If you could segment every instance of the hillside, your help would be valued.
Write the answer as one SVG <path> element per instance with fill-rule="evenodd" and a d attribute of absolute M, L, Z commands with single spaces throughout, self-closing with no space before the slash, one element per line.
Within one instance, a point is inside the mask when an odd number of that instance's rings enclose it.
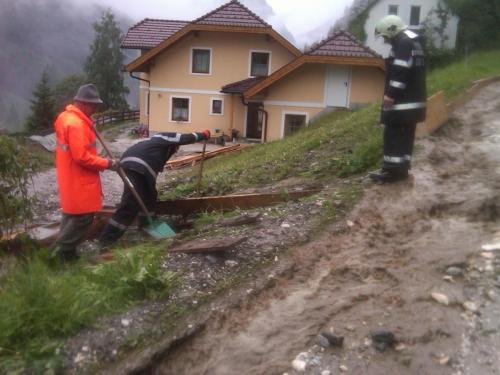
<path fill-rule="evenodd" d="M 40 79 L 42 72 L 46 69 L 52 82 L 56 81 L 68 74 L 75 73 L 81 73 L 83 64 L 89 52 L 89 46 L 94 37 L 92 23 L 98 21 L 103 8 L 97 5 L 83 6 L 73 4 L 69 6 L 68 2 L 63 0 L 18 0 L 14 1 L 6 0 L 0 0 L 0 45 L 2 49 L 0 56 L 0 66 L 2 70 L 0 77 L 0 129 L 19 130 L 29 110 L 29 102 L 34 86 Z M 120 26 L 124 32 L 133 22 L 122 15 L 116 14 Z"/>

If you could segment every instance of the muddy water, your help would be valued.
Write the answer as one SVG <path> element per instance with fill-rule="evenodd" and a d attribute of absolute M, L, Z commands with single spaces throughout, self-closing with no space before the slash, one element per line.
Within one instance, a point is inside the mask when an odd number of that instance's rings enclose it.
<path fill-rule="evenodd" d="M 451 283 L 442 279 L 444 270 L 451 264 L 463 265 L 476 255 L 481 245 L 491 239 L 499 227 L 500 201 L 500 84 L 493 84 L 480 92 L 470 103 L 455 114 L 457 120 L 442 130 L 435 136 L 420 142 L 413 171 L 414 179 L 393 185 L 370 187 L 364 199 L 350 215 L 353 226 L 336 225 L 321 238 L 292 252 L 287 276 L 278 277 L 270 287 L 238 307 L 212 313 L 205 329 L 152 364 L 153 374 L 296 374 L 290 363 L 301 352 L 307 353 L 307 374 L 321 374 L 324 370 L 334 374 L 344 371 L 351 374 L 497 374 L 500 367 L 500 335 L 478 336 L 460 306 L 464 300 L 475 300 L 492 322 L 499 325 L 498 316 L 493 313 L 498 305 L 485 303 L 480 288 L 473 280 L 458 279 Z M 401 351 L 378 353 L 371 347 L 370 331 L 380 328 L 391 329 L 403 345 Z M 345 337 L 344 349 L 323 349 L 315 345 L 315 336 L 322 331 L 330 331 Z M 428 297 L 434 291 L 446 294 L 450 300 L 449 306 L 439 305 Z M 452 359 L 443 365 L 438 361 L 447 357 Z"/>

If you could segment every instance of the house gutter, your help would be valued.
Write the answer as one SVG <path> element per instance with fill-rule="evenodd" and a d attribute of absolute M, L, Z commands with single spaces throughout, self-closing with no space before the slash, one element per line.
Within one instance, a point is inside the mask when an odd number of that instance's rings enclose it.
<path fill-rule="evenodd" d="M 148 113 L 150 110 L 150 84 L 151 86 L 150 80 L 147 80 L 142 78 L 138 76 L 134 76 L 132 71 L 130 71 L 129 74 L 131 78 L 141 81 L 146 82 L 148 85 L 148 90 L 147 103 Z M 147 137 L 149 137 L 149 114 L 150 113 L 146 114 L 147 122 L 146 127 L 147 125 Z"/>

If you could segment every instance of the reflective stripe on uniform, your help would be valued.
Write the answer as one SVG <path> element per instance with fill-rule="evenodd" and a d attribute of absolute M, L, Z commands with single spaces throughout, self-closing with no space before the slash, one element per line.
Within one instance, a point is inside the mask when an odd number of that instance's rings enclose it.
<path fill-rule="evenodd" d="M 406 89 L 407 85 L 404 83 L 396 81 L 391 80 L 390 83 L 389 81 L 390 86 L 400 89 Z"/>
<path fill-rule="evenodd" d="M 69 146 L 68 144 L 64 144 L 58 143 L 57 146 L 63 151 L 69 151 Z"/>
<path fill-rule="evenodd" d="M 404 157 L 406 161 L 411 161 L 412 159 L 411 155 L 405 155 Z"/>
<path fill-rule="evenodd" d="M 400 157 L 388 156 L 384 155 L 383 160 L 387 162 L 395 163 L 396 164 L 401 164 L 406 162 L 404 161 L 406 161 L 404 157 Z"/>
<path fill-rule="evenodd" d="M 417 103 L 412 103 L 396 104 L 394 105 L 389 109 L 394 110 L 404 110 L 419 109 L 427 107 L 425 102 L 419 102 Z"/>
<path fill-rule="evenodd" d="M 417 34 L 410 30 L 405 30 L 404 33 L 405 34 L 411 39 L 414 39 L 418 37 L 418 34 Z"/>
<path fill-rule="evenodd" d="M 196 140 L 197 140 L 201 139 L 199 138 L 197 133 L 193 132 L 191 133 L 195 136 Z"/>
<path fill-rule="evenodd" d="M 161 134 L 157 134 L 152 137 L 155 137 L 161 138 L 169 142 L 173 142 L 177 143 L 179 142 L 181 137 L 181 133 L 176 133 L 176 135 L 175 137 L 171 137 L 165 136 Z"/>
<path fill-rule="evenodd" d="M 409 58 L 411 59 L 407 61 L 399 59 L 395 59 L 393 63 L 393 65 L 402 67 L 407 68 L 411 68 L 413 64 L 413 58 Z"/>
<path fill-rule="evenodd" d="M 125 231 L 127 228 L 127 226 L 119 223 L 115 220 L 112 218 L 110 218 L 108 222 L 111 225 L 123 231 Z"/>
<path fill-rule="evenodd" d="M 154 171 L 149 164 L 148 164 L 143 160 L 139 158 L 135 157 L 125 157 L 127 158 L 123 158 L 120 162 L 120 164 L 123 164 L 125 162 L 134 162 L 143 165 L 154 178 L 156 179 L 157 175 Z"/>

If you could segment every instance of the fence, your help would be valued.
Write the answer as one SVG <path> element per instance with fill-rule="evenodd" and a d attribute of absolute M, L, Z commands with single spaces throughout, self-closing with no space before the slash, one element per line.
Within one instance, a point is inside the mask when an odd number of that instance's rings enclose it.
<path fill-rule="evenodd" d="M 120 111 L 110 112 L 95 116 L 95 125 L 110 124 L 120 122 L 130 121 L 139 119 L 139 110 L 130 110 L 128 111 Z"/>

